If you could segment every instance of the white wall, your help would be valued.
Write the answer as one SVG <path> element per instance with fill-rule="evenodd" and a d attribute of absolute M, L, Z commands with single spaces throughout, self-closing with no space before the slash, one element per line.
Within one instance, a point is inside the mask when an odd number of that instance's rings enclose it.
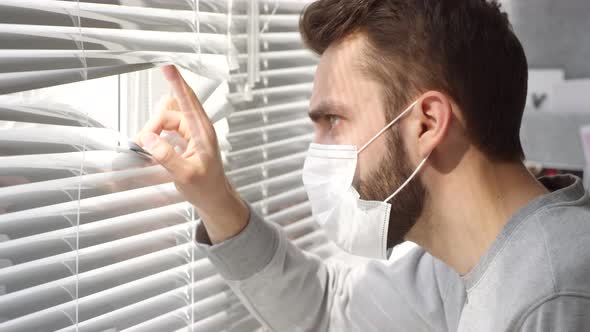
<path fill-rule="evenodd" d="M 501 0 L 509 14 L 517 35 L 523 43 L 531 68 L 565 68 L 566 78 L 579 78 L 590 77 L 590 0 Z"/>

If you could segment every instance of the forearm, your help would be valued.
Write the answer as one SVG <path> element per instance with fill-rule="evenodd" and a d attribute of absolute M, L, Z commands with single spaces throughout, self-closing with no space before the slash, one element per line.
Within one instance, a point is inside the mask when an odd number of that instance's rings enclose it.
<path fill-rule="evenodd" d="M 224 190 L 219 190 L 218 193 L 221 197 L 211 200 L 215 203 L 205 205 L 203 208 L 196 208 L 198 214 L 201 219 L 208 238 L 212 244 L 218 244 L 239 234 L 248 224 L 250 211 L 245 202 L 240 198 L 238 193 L 227 183 Z"/>
<path fill-rule="evenodd" d="M 319 331 L 326 330 L 329 318 L 328 309 L 329 295 L 326 291 L 328 275 L 324 264 L 319 258 L 307 255 L 289 242 L 278 226 L 264 222 L 256 213 L 252 213 L 246 227 L 236 236 L 226 241 L 209 247 L 206 242 L 205 228 L 201 225 L 197 232 L 197 244 L 206 250 L 211 260 L 221 274 L 251 312 L 272 331 Z"/>

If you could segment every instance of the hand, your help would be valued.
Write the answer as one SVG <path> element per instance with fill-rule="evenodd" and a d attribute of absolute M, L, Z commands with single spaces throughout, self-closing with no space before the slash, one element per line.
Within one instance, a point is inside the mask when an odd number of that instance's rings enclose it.
<path fill-rule="evenodd" d="M 136 136 L 135 140 L 159 162 L 171 175 L 178 190 L 195 208 L 202 220 L 212 243 L 219 243 L 239 233 L 247 225 L 249 213 L 248 208 L 228 181 L 223 168 L 216 134 L 213 126 L 196 95 L 188 85 L 174 66 L 165 66 L 163 70 L 164 75 L 172 87 L 173 96 L 165 98 L 160 104 L 157 115 L 148 121 L 144 127 Z M 175 131 L 188 142 L 185 151 L 182 155 L 178 154 L 168 142 L 160 137 L 161 130 Z"/>

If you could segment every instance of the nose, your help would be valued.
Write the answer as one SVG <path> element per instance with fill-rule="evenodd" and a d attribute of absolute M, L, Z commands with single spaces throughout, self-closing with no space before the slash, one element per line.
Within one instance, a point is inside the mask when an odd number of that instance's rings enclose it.
<path fill-rule="evenodd" d="M 329 144 L 335 144 L 332 138 L 329 134 L 324 133 L 323 131 L 319 129 L 315 129 L 314 132 L 314 136 L 313 143 L 318 144 L 328 145 Z"/>

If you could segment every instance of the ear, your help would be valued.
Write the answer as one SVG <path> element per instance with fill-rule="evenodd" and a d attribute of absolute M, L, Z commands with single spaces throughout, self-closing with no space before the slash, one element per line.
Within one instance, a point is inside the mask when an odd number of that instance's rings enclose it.
<path fill-rule="evenodd" d="M 424 158 L 434 151 L 437 146 L 441 143 L 447 134 L 452 118 L 453 104 L 450 98 L 445 94 L 435 91 L 429 91 L 422 95 L 415 106 L 415 109 L 412 116 L 418 128 L 417 145 L 419 157 Z"/>

